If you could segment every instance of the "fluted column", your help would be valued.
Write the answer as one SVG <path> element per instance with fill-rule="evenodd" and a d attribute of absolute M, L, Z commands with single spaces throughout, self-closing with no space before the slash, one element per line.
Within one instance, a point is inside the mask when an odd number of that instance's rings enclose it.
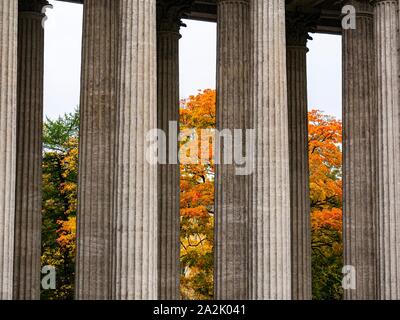
<path fill-rule="evenodd" d="M 290 195 L 289 166 L 287 88 L 285 25 L 285 0 L 251 0 L 251 17 L 253 42 L 252 73 L 252 96 L 254 125 L 256 132 L 255 157 L 255 167 L 253 180 L 252 203 L 252 209 L 250 217 L 250 271 L 249 275 L 251 299 L 291 299 L 291 293 Z"/>
<path fill-rule="evenodd" d="M 236 299 L 241 300 L 249 298 L 248 281 L 249 274 L 248 263 L 248 198 L 250 194 L 250 180 L 248 175 L 237 175 L 235 164 L 222 163 L 216 165 L 215 200 L 215 251 L 214 293 L 215 299 Z M 241 129 L 243 137 L 245 137 L 245 129 L 250 128 L 251 113 L 249 99 L 249 60 L 250 56 L 249 49 L 250 38 L 249 27 L 249 0 L 236 0 L 232 1 L 218 0 L 218 36 L 217 81 L 217 128 L 220 132 L 227 129 L 233 133 L 235 129 Z M 221 139 L 220 150 L 222 156 L 228 151 L 232 157 L 235 149 L 229 150 L 223 145 L 225 140 Z M 233 148 L 245 143 L 233 140 Z M 221 161 L 225 158 L 221 156 Z"/>
<path fill-rule="evenodd" d="M 19 1 L 18 52 L 18 66 L 17 129 L 17 146 L 15 210 L 14 276 L 14 299 L 25 300 L 40 300 L 40 272 L 42 204 L 42 172 L 41 168 L 42 160 L 43 95 L 44 49 L 44 30 L 41 24 L 44 16 L 41 12 L 44 5 L 48 4 L 47 1 L 39 0 Z"/>
<path fill-rule="evenodd" d="M 307 86 L 307 53 L 308 27 L 306 18 L 300 19 L 300 21 L 296 15 L 295 19 L 287 19 L 287 64 L 288 86 L 288 108 L 289 130 L 290 172 L 291 227 L 291 239 L 292 299 L 297 300 L 312 300 L 312 291 L 311 284 L 312 280 L 311 271 L 311 223 L 309 177 L 308 144 L 308 109 Z"/>
<path fill-rule="evenodd" d="M 114 154 L 116 113 L 117 113 L 115 88 L 117 68 L 116 64 L 118 3 L 114 0 L 85 0 L 84 7 L 83 45 L 81 84 L 80 124 L 80 140 L 77 237 L 76 289 L 76 299 L 102 300 L 111 298 L 112 264 L 112 256 L 113 252 L 112 243 L 113 175 L 115 164 Z"/>
<path fill-rule="evenodd" d="M 113 268 L 114 282 L 113 298 L 125 300 L 134 299 L 142 300 L 157 299 L 158 289 L 157 259 L 158 255 L 157 232 L 158 228 L 157 205 L 157 167 L 146 160 L 146 150 L 148 146 L 145 133 L 156 128 L 157 122 L 156 17 L 156 0 L 120 0 L 120 10 L 119 14 L 120 24 L 120 40 L 118 53 L 119 63 L 117 98 L 118 102 L 116 169 L 115 226 L 115 251 Z"/>
<path fill-rule="evenodd" d="M 0 300 L 9 300 L 13 298 L 13 266 L 14 244 L 15 187 L 16 175 L 16 120 L 17 98 L 17 40 L 18 6 L 17 0 L 11 0 L 7 1 L 0 1 Z"/>
<path fill-rule="evenodd" d="M 157 128 L 163 130 L 167 136 L 167 144 L 165 149 L 167 153 L 168 164 L 159 164 L 158 169 L 158 274 L 158 298 L 164 300 L 174 300 L 179 299 L 180 295 L 179 281 L 180 277 L 180 171 L 177 152 L 178 136 L 169 129 L 175 127 L 178 134 L 179 112 L 179 41 L 181 37 L 179 32 L 181 24 L 180 16 L 185 7 L 182 1 L 171 0 L 158 3 L 157 12 L 157 80 L 158 85 L 157 98 Z"/>
<path fill-rule="evenodd" d="M 374 53 L 372 8 L 367 1 L 349 1 L 345 3 L 355 6 L 357 11 L 357 22 L 356 29 L 343 30 L 343 124 L 344 128 L 343 139 L 343 218 L 344 264 L 355 268 L 356 289 L 345 289 L 345 299 L 371 300 L 376 299 L 376 235 L 374 230 L 376 207 L 375 201 L 377 192 L 376 187 L 376 134 L 377 114 L 375 104 Z"/>
<path fill-rule="evenodd" d="M 400 256 L 399 252 L 400 234 L 400 134 L 399 93 L 400 89 L 399 82 L 399 37 L 398 33 L 399 23 L 398 13 L 399 5 L 399 0 L 378 0 L 373 2 L 374 8 L 374 26 L 376 66 L 376 79 L 374 83 L 376 87 L 378 120 L 377 137 L 378 198 L 377 209 L 378 216 L 376 220 L 377 226 L 377 237 L 378 271 L 377 269 L 378 299 L 400 299 Z"/>

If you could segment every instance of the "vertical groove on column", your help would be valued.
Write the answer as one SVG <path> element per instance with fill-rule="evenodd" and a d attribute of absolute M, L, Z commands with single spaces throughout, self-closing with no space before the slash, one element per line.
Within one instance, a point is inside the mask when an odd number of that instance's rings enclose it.
<path fill-rule="evenodd" d="M 287 42 L 288 105 L 289 133 L 290 167 L 291 231 L 291 242 L 292 256 L 291 260 L 292 268 L 292 298 L 296 300 L 312 300 L 311 275 L 311 224 L 309 180 L 308 141 L 308 111 L 307 88 L 307 54 L 308 50 L 306 46 L 308 34 L 304 26 L 288 20 Z"/>
<path fill-rule="evenodd" d="M 113 298 L 125 300 L 134 299 L 141 300 L 156 299 L 158 292 L 157 259 L 158 254 L 157 233 L 158 226 L 157 207 L 157 166 L 146 162 L 146 134 L 149 130 L 156 129 L 157 123 L 156 17 L 156 0 L 120 0 L 120 31 L 118 89 L 117 93 L 118 105 L 118 119 L 116 172 L 115 219 L 115 251 L 113 267 L 114 275 Z"/>
<path fill-rule="evenodd" d="M 174 300 L 179 299 L 180 293 L 179 283 L 180 271 L 180 205 L 179 201 L 180 197 L 180 169 L 178 163 L 174 164 L 170 162 L 167 164 L 162 164 L 158 165 L 158 243 L 158 273 L 159 277 L 158 282 L 158 298 L 162 300 Z M 160 12 L 159 20 L 161 20 L 157 36 L 157 72 L 158 90 L 157 94 L 158 102 L 157 108 L 158 128 L 165 132 L 168 140 L 166 148 L 168 161 L 168 155 L 173 151 L 174 145 L 177 145 L 178 138 L 176 134 L 174 144 L 169 141 L 171 133 L 169 127 L 170 121 L 176 122 L 178 130 L 179 114 L 179 41 L 180 37 L 179 30 L 180 20 L 174 21 L 163 21 L 162 15 L 168 15 L 168 11 L 164 13 Z M 177 151 L 174 158 L 177 158 Z"/>
<path fill-rule="evenodd" d="M 251 5 L 251 17 L 254 46 L 252 75 L 254 124 L 256 132 L 255 157 L 255 168 L 253 186 L 253 206 L 250 221 L 251 235 L 250 244 L 251 256 L 249 282 L 251 298 L 256 300 L 261 299 L 291 299 L 291 291 L 290 194 L 287 99 L 286 48 L 285 33 L 285 0 L 252 0 Z"/>
<path fill-rule="evenodd" d="M 248 265 L 248 200 L 246 196 L 248 192 L 250 183 L 249 176 L 236 174 L 236 164 L 227 164 L 221 163 L 216 166 L 215 211 L 215 291 L 215 298 L 223 300 L 228 299 L 244 300 L 249 298 L 248 281 L 249 274 Z M 251 117 L 249 95 L 249 40 L 250 36 L 249 29 L 249 2 L 242 0 L 231 1 L 218 0 L 218 51 L 217 82 L 217 130 L 221 131 L 227 129 L 233 134 L 233 129 L 240 129 L 244 139 L 246 133 L 244 129 L 250 129 L 251 125 L 250 121 Z M 222 143 L 220 150 L 223 159 L 225 149 Z M 228 155 L 233 157 L 234 149 L 232 149 Z M 242 146 L 246 145 L 244 140 Z M 235 148 L 235 140 L 233 144 Z"/>
<path fill-rule="evenodd" d="M 18 11 L 18 0 L 8 0 L 6 1 L 0 1 L 0 300 L 9 300 L 13 298 L 13 262 L 14 240 L 15 189 L 16 161 L 16 127 L 17 85 L 17 33 Z"/>
<path fill-rule="evenodd" d="M 400 236 L 400 134 L 399 103 L 399 40 L 398 36 L 399 20 L 398 11 L 399 7 L 398 0 L 377 0 L 374 4 L 375 26 L 375 49 L 377 69 L 376 81 L 377 95 L 378 125 L 378 151 L 377 163 L 378 171 L 378 216 L 376 220 L 377 226 L 378 280 L 379 287 L 378 298 L 383 299 L 400 299 L 400 254 L 399 250 Z"/>
<path fill-rule="evenodd" d="M 343 218 L 344 264 L 355 267 L 356 273 L 356 289 L 345 290 L 345 298 L 351 300 L 376 300 L 376 237 L 374 228 L 376 207 L 375 199 L 377 194 L 376 185 L 376 130 L 377 114 L 375 105 L 374 62 L 373 25 L 372 9 L 367 2 L 351 1 L 348 3 L 355 5 L 357 10 L 357 28 L 353 30 L 344 30 L 343 37 L 343 123 L 344 127 L 343 146 Z"/>
<path fill-rule="evenodd" d="M 17 127 L 16 200 L 14 263 L 14 299 L 25 300 L 40 300 L 40 271 L 42 204 L 42 167 L 42 137 L 43 115 L 43 79 L 44 57 L 44 30 L 41 24 L 43 16 L 39 11 L 35 12 L 20 12 L 19 17 L 18 46 L 18 68 Z"/>
<path fill-rule="evenodd" d="M 77 237 L 78 243 L 76 277 L 76 299 L 102 300 L 111 298 L 112 273 L 111 266 L 113 250 L 112 245 L 113 176 L 115 164 L 114 154 L 116 113 L 116 83 L 117 25 L 118 3 L 114 0 L 86 0 L 84 6 L 82 79 L 80 117 L 81 121 L 80 134 L 79 179 Z"/>

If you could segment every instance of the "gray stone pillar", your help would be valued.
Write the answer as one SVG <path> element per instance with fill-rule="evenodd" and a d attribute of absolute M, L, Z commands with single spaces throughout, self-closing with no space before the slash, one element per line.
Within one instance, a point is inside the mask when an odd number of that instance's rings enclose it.
<path fill-rule="evenodd" d="M 80 120 L 80 137 L 78 211 L 77 234 L 76 291 L 76 299 L 102 300 L 111 298 L 112 264 L 112 241 L 113 175 L 115 164 L 114 154 L 116 113 L 117 113 L 115 85 L 117 68 L 116 64 L 117 36 L 117 23 L 118 5 L 116 0 L 85 0 L 84 8 L 83 45 L 81 87 Z"/>
<path fill-rule="evenodd" d="M 158 169 L 158 245 L 158 298 L 162 300 L 175 300 L 180 298 L 180 182 L 180 169 L 177 161 L 178 157 L 177 147 L 178 143 L 178 136 L 170 137 L 170 122 L 174 122 L 178 134 L 179 122 L 179 41 L 181 37 L 179 32 L 181 25 L 180 15 L 186 7 L 175 0 L 158 2 L 157 13 L 157 76 L 158 90 L 157 95 L 158 101 L 157 110 L 158 128 L 164 131 L 167 136 L 167 144 L 166 148 L 168 164 L 159 164 Z"/>
<path fill-rule="evenodd" d="M 215 284 L 215 298 L 221 300 L 232 299 L 243 300 L 249 298 L 248 281 L 249 274 L 248 263 L 248 204 L 250 193 L 250 182 L 249 175 L 238 175 L 235 163 L 231 164 L 222 162 L 216 165 L 215 200 L 215 264 L 214 280 Z M 249 64 L 250 52 L 249 1 L 237 0 L 233 1 L 219 0 L 218 5 L 217 103 L 217 128 L 220 132 L 227 129 L 233 134 L 235 129 L 241 129 L 241 133 L 245 138 L 245 129 L 251 127 L 251 118 L 249 88 L 250 68 Z M 245 141 L 241 142 L 233 140 L 233 150 L 228 150 L 227 140 L 221 139 L 220 144 L 221 160 L 225 160 L 223 154 L 228 151 L 228 157 L 233 155 L 236 144 L 244 145 Z"/>
<path fill-rule="evenodd" d="M 298 15 L 293 19 L 287 19 L 287 64 L 288 86 L 288 108 L 289 130 L 290 172 L 291 227 L 292 300 L 312 300 L 312 291 L 311 284 L 312 280 L 311 271 L 311 223 L 309 177 L 308 144 L 308 108 L 307 85 L 307 40 L 309 39 L 307 22 L 306 18 L 299 19 Z"/>
<path fill-rule="evenodd" d="M 48 4 L 47 1 L 39 0 L 30 1 L 24 0 L 19 2 L 18 49 L 18 66 L 17 131 L 16 189 L 14 263 L 14 299 L 25 300 L 40 300 L 40 272 L 42 205 L 42 138 L 43 116 L 43 82 L 44 60 L 44 30 L 41 24 L 44 16 L 41 12 L 44 5 Z"/>
<path fill-rule="evenodd" d="M 255 167 L 253 180 L 252 201 L 252 209 L 250 215 L 250 268 L 249 272 L 250 292 L 250 299 L 291 299 L 291 253 L 290 230 L 290 197 L 288 127 L 287 88 L 285 25 L 285 0 L 251 0 L 251 17 L 253 42 L 252 83 L 252 93 L 254 126 L 256 131 L 255 158 Z"/>
<path fill-rule="evenodd" d="M 158 247 L 157 240 L 158 236 L 157 195 L 157 165 L 150 164 L 146 158 L 146 150 L 148 146 L 146 134 L 157 127 L 157 92 L 156 9 L 156 0 L 120 0 L 120 10 L 119 14 L 120 24 L 120 40 L 118 53 L 119 63 L 117 98 L 118 105 L 116 160 L 115 205 L 114 237 L 115 241 L 113 271 L 114 280 L 113 291 L 113 299 L 124 300 L 136 299 L 140 300 L 157 299 L 158 293 L 158 278 L 157 267 Z"/>
<path fill-rule="evenodd" d="M 17 44 L 18 0 L 9 0 L 7 1 L 0 1 L 0 300 L 9 300 L 13 298 L 13 266 L 14 244 L 15 188 L 16 174 L 16 120 L 17 98 Z"/>
<path fill-rule="evenodd" d="M 343 222 L 344 264 L 355 268 L 356 274 L 356 289 L 345 290 L 345 299 L 371 300 L 376 299 L 376 235 L 374 230 L 376 206 L 375 200 L 377 195 L 376 174 L 376 133 L 377 115 L 375 103 L 375 81 L 374 76 L 375 68 L 373 34 L 373 21 L 372 8 L 367 1 L 349 1 L 345 4 L 350 4 L 356 7 L 357 13 L 357 22 L 356 29 L 344 30 L 343 35 L 343 158 Z"/>
<path fill-rule="evenodd" d="M 378 265 L 378 299 L 400 299 L 400 254 L 398 253 L 400 240 L 400 136 L 399 93 L 400 89 L 399 82 L 399 40 L 398 36 L 399 20 L 398 12 L 399 6 L 399 0 L 376 0 L 374 4 L 374 15 L 376 70 L 376 79 L 373 83 L 376 87 L 378 120 L 377 137 L 378 198 L 377 209 L 378 216 L 376 220 Z"/>

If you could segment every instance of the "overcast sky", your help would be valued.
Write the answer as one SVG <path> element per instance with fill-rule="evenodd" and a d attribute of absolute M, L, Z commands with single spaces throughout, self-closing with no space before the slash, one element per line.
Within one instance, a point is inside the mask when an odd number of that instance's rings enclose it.
<path fill-rule="evenodd" d="M 66 112 L 71 112 L 79 103 L 82 20 L 82 6 L 50 0 L 55 8 L 47 11 L 48 19 L 45 26 L 45 115 L 53 119 Z M 313 35 L 314 40 L 309 43 L 310 52 L 308 54 L 308 75 L 309 107 L 323 110 L 330 114 L 341 117 L 341 40 L 339 36 L 321 35 Z M 216 24 L 192 21 L 185 21 L 188 27 L 182 29 L 182 38 L 180 44 L 180 69 L 181 97 L 185 98 L 201 89 L 215 88 L 216 44 Z"/>

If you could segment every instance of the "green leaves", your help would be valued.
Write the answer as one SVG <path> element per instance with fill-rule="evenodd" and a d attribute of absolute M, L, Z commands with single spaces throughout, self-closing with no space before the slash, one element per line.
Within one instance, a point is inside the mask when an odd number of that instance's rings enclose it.
<path fill-rule="evenodd" d="M 183 299 L 209 300 L 213 298 L 213 266 L 214 258 L 213 254 L 214 236 L 214 165 L 210 164 L 188 165 L 181 165 L 181 194 L 180 201 L 181 223 L 181 294 Z M 180 112 L 180 129 L 203 129 L 216 127 L 216 90 L 203 90 L 198 95 L 190 97 L 181 107 Z"/>
<path fill-rule="evenodd" d="M 71 138 L 78 138 L 79 130 L 79 113 L 76 108 L 75 112 L 67 114 L 54 120 L 47 118 L 44 124 L 43 133 L 43 144 L 45 152 L 53 151 L 54 152 L 65 152 L 68 147 L 67 145 Z"/>
<path fill-rule="evenodd" d="M 342 226 L 342 152 L 341 148 L 342 136 L 342 123 L 333 117 L 329 116 L 318 110 L 311 110 L 309 114 L 309 147 L 310 169 L 310 190 L 312 217 L 312 263 L 313 285 L 313 298 L 317 300 L 333 300 L 342 299 L 343 291 L 341 285 L 342 275 L 341 271 L 343 263 Z"/>
<path fill-rule="evenodd" d="M 42 247 L 42 265 L 50 265 L 56 267 L 57 277 L 57 290 L 42 290 L 42 300 L 72 300 L 74 279 L 76 239 L 76 215 L 78 160 L 78 143 L 79 115 L 77 111 L 73 114 L 68 114 L 54 121 L 47 119 L 44 125 L 43 176 L 43 200 Z"/>

